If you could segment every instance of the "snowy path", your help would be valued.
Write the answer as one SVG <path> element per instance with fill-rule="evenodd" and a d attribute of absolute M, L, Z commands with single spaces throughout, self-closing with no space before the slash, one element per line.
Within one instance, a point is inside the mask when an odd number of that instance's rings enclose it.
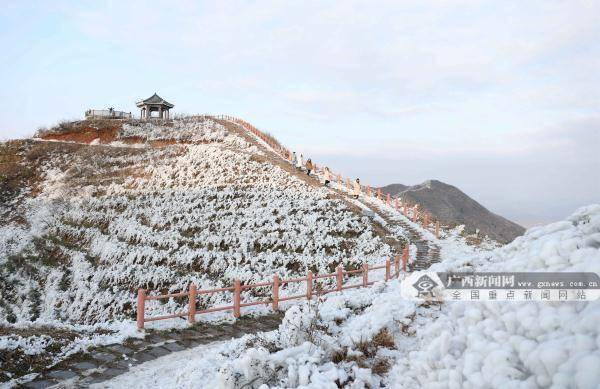
<path fill-rule="evenodd" d="M 196 350 L 200 346 L 222 342 L 232 343 L 231 338 L 239 339 L 247 334 L 275 330 L 281 322 L 282 314 L 273 314 L 258 317 L 242 317 L 232 324 L 213 325 L 204 323 L 199 323 L 193 327 L 183 329 L 167 331 L 150 331 L 144 339 L 129 340 L 122 345 L 116 344 L 100 348 L 83 357 L 73 358 L 60 364 L 47 373 L 24 385 L 25 388 L 67 387 L 81 386 L 86 387 L 92 384 L 106 381 L 123 374 L 140 366 L 147 366 L 150 362 L 173 353 L 178 355 L 187 349 Z"/>
<path fill-rule="evenodd" d="M 219 352 L 225 347 L 231 346 L 232 342 L 221 341 L 212 343 L 158 358 L 158 359 L 134 367 L 128 372 L 111 380 L 97 384 L 92 384 L 90 388 L 146 388 L 150 387 L 163 388 L 199 388 L 203 382 L 208 382 L 214 379 L 214 375 L 224 358 Z M 199 356 L 205 357 L 198 360 Z"/>
<path fill-rule="evenodd" d="M 400 213 L 390 207 L 376 204 L 377 200 L 373 199 L 362 199 L 361 202 L 380 215 L 386 222 L 390 230 L 397 235 L 404 236 L 408 239 L 411 244 L 416 246 L 417 252 L 415 257 L 409 266 L 409 271 L 418 271 L 428 269 L 431 265 L 440 261 L 440 249 L 439 245 L 435 243 L 432 234 L 424 230 L 415 223 L 410 221 Z"/>

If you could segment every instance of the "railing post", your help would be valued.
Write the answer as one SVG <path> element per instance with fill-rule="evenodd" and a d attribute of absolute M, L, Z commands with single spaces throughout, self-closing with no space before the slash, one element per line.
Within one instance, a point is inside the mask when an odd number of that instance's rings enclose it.
<path fill-rule="evenodd" d="M 396 278 L 399 278 L 400 272 L 400 257 L 402 257 L 398 254 L 397 253 L 394 260 L 395 264 L 395 274 Z"/>
<path fill-rule="evenodd" d="M 241 293 L 241 286 L 240 281 L 241 280 L 238 279 L 234 280 L 234 296 L 233 303 L 234 317 L 239 319 L 240 315 Z"/>
<path fill-rule="evenodd" d="M 377 190 L 377 199 L 380 200 L 381 200 L 381 190 L 379 187 Z"/>
<path fill-rule="evenodd" d="M 363 267 L 363 287 L 367 287 L 368 285 L 368 274 L 369 268 L 368 264 L 364 264 Z"/>
<path fill-rule="evenodd" d="M 313 276 L 312 271 L 309 270 L 307 274 L 307 289 L 306 294 L 307 300 L 311 300 L 312 298 L 313 280 Z"/>
<path fill-rule="evenodd" d="M 404 272 L 406 272 L 407 263 L 408 259 L 409 251 L 409 243 L 408 242 L 403 251 L 402 260 L 403 273 Z"/>
<path fill-rule="evenodd" d="M 139 290 L 138 288 L 137 303 L 137 328 L 140 330 L 144 329 L 145 315 L 145 290 L 141 288 Z"/>
<path fill-rule="evenodd" d="M 391 263 L 389 258 L 388 258 L 385 263 L 385 279 L 386 283 L 390 278 L 391 268 Z"/>
<path fill-rule="evenodd" d="M 277 274 L 276 273 L 273 277 L 273 289 L 272 304 L 272 308 L 274 312 L 278 311 L 279 295 L 279 278 Z"/>
<path fill-rule="evenodd" d="M 343 276 L 343 269 L 341 265 L 339 265 L 336 270 L 336 289 L 337 291 L 341 291 L 342 290 Z"/>
<path fill-rule="evenodd" d="M 192 282 L 189 287 L 189 294 L 188 315 L 188 321 L 191 325 L 195 322 L 196 308 L 196 298 L 197 294 L 196 285 Z"/>

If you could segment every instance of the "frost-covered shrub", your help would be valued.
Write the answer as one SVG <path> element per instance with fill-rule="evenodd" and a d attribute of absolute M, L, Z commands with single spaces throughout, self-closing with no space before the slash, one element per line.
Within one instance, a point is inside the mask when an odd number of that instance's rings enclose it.
<path fill-rule="evenodd" d="M 222 142 L 227 134 L 227 130 L 223 126 L 208 118 L 186 118 L 182 119 L 177 119 L 168 123 L 142 122 L 134 122 L 124 124 L 122 129 L 119 133 L 119 138 L 137 138 L 149 141 L 165 140 L 184 141 L 193 143 L 212 142 Z"/>
<path fill-rule="evenodd" d="M 384 288 L 382 284 L 374 288 L 333 295 L 321 302 L 305 303 L 288 309 L 280 327 L 270 337 L 273 351 L 269 352 L 266 347 L 251 347 L 232 357 L 219 371 L 213 384 L 217 387 L 231 388 L 244 386 L 258 388 L 265 383 L 268 387 L 286 388 L 304 387 L 311 388 L 364 387 L 379 387 L 387 382 L 383 377 L 398 355 L 392 333 L 397 332 L 396 323 L 414 314 L 413 303 L 399 301 L 399 288 Z M 396 307 L 389 308 L 388 301 L 396 301 Z"/>

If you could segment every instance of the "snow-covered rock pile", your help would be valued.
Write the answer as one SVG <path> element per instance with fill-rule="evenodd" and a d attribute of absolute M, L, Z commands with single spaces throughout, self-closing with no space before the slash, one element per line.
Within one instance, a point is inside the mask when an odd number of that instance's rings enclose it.
<path fill-rule="evenodd" d="M 390 254 L 390 248 L 376 236 L 368 219 L 353 211 L 341 200 L 331 199 L 328 190 L 311 186 L 273 163 L 252 144 L 211 121 L 177 121 L 175 127 L 156 130 L 167 138 L 174 138 L 182 131 L 200 131 L 202 138 L 217 140 L 209 143 L 182 144 L 159 148 L 130 148 L 102 146 L 86 146 L 73 153 L 58 155 L 44 166 L 42 193 L 23 202 L 20 211 L 26 223 L 0 225 L 0 323 L 34 320 L 46 322 L 56 319 L 72 322 L 95 323 L 134 317 L 136 289 L 140 287 L 164 292 L 185 290 L 192 280 L 202 289 L 231 285 L 236 277 L 244 283 L 268 280 L 275 272 L 284 277 L 303 275 L 307 270 L 330 272 L 338 263 L 357 268 L 363 261 L 380 262 Z M 148 303 L 148 314 L 171 313 L 181 308 L 185 300 Z M 230 303 L 231 295 L 221 293 L 202 300 L 199 306 Z M 257 298 L 248 294 L 243 299 Z"/>

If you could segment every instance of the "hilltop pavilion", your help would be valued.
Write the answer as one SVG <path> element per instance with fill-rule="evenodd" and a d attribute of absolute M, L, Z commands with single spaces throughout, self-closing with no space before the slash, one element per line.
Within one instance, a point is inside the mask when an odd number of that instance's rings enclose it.
<path fill-rule="evenodd" d="M 165 119 L 169 119 L 169 110 L 175 106 L 168 102 L 159 96 L 155 92 L 152 96 L 144 100 L 137 102 L 135 105 L 141 109 L 141 119 L 148 119 L 153 118 L 152 112 L 158 112 L 158 114 L 155 118 Z"/>

